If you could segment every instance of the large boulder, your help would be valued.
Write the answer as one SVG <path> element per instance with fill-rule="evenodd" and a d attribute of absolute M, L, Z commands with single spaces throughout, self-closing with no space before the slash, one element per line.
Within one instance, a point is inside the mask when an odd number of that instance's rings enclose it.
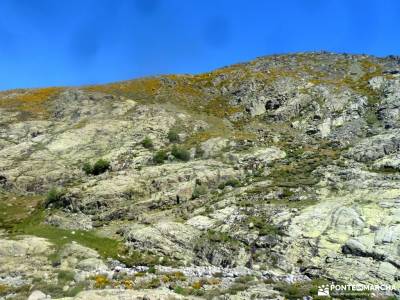
<path fill-rule="evenodd" d="M 184 261 L 190 261 L 193 255 L 192 250 L 194 242 L 199 235 L 198 230 L 191 226 L 175 222 L 160 222 L 150 226 L 134 226 L 126 230 L 124 234 L 125 240 L 135 249 L 146 250 L 162 256 L 167 256 Z"/>

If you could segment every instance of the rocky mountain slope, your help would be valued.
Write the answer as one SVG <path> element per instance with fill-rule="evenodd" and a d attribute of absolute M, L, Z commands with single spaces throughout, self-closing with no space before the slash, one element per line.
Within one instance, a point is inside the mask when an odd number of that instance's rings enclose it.
<path fill-rule="evenodd" d="M 5 91 L 0 93 L 0 294 L 1 299 L 42 299 L 45 295 L 57 299 L 294 299 L 316 295 L 318 286 L 325 283 L 398 284 L 400 259 L 400 58 L 339 54 L 321 52 L 270 56 L 199 75 L 169 75 L 96 86 Z"/>

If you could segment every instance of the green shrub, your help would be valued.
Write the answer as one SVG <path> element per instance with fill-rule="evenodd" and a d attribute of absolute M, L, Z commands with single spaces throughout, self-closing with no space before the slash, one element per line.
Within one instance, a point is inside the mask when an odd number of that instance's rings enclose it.
<path fill-rule="evenodd" d="M 190 159 L 190 152 L 183 148 L 179 147 L 175 145 L 174 145 L 172 149 L 171 154 L 177 159 L 184 161 L 189 161 Z"/>
<path fill-rule="evenodd" d="M 205 208 L 205 212 L 206 214 L 210 214 L 214 212 L 214 208 L 211 206 L 206 206 Z"/>
<path fill-rule="evenodd" d="M 192 194 L 192 199 L 194 199 L 198 198 L 203 195 L 207 194 L 208 190 L 207 186 L 203 185 L 196 185 Z"/>
<path fill-rule="evenodd" d="M 153 289 L 157 288 L 161 286 L 161 282 L 160 279 L 156 278 L 154 278 L 148 281 L 142 282 L 136 287 L 139 289 Z"/>
<path fill-rule="evenodd" d="M 93 166 L 89 163 L 87 162 L 83 165 L 82 170 L 88 175 L 95 175 L 95 176 L 103 173 L 110 169 L 110 162 L 106 160 L 102 159 L 98 159 Z"/>
<path fill-rule="evenodd" d="M 205 152 L 201 147 L 200 145 L 197 145 L 195 151 L 195 157 L 198 158 L 202 158 Z"/>
<path fill-rule="evenodd" d="M 85 290 L 85 282 L 79 282 L 81 283 L 77 283 L 75 286 L 71 287 L 68 291 L 67 290 L 63 296 L 72 297 L 74 297 L 79 293 L 84 290 Z"/>
<path fill-rule="evenodd" d="M 240 181 L 238 179 L 234 178 L 229 178 L 229 179 L 222 183 L 218 186 L 219 189 L 223 189 L 227 186 L 236 187 L 240 186 Z"/>
<path fill-rule="evenodd" d="M 177 129 L 175 128 L 171 128 L 168 133 L 168 140 L 172 143 L 180 142 L 179 133 Z"/>
<path fill-rule="evenodd" d="M 235 283 L 249 284 L 247 283 L 254 281 L 254 276 L 248 275 L 243 275 L 245 276 L 238 277 L 235 279 Z"/>
<path fill-rule="evenodd" d="M 93 168 L 91 164 L 87 162 L 83 164 L 82 170 L 86 173 L 84 174 L 88 175 L 92 174 Z"/>
<path fill-rule="evenodd" d="M 153 162 L 157 164 L 161 164 L 164 163 L 165 160 L 167 160 L 168 156 L 165 150 L 160 150 L 156 152 L 153 157 Z"/>
<path fill-rule="evenodd" d="M 62 200 L 63 196 L 65 195 L 65 191 L 54 187 L 52 188 L 51 188 L 47 194 L 45 203 L 45 207 L 49 207 L 50 205 L 54 206 L 58 206 L 58 205 Z"/>
<path fill-rule="evenodd" d="M 253 216 L 248 219 L 248 223 L 253 223 L 254 227 L 258 230 L 260 235 L 282 235 L 283 233 L 281 229 L 273 224 L 269 223 L 266 219 L 260 218 L 262 217 Z"/>
<path fill-rule="evenodd" d="M 94 175 L 98 175 L 103 173 L 110 169 L 110 162 L 106 160 L 102 159 L 100 159 L 94 164 L 92 174 Z"/>
<path fill-rule="evenodd" d="M 219 243 L 224 243 L 229 242 L 233 239 L 228 234 L 223 232 L 212 230 L 208 230 L 206 234 L 209 241 Z"/>
<path fill-rule="evenodd" d="M 189 295 L 198 296 L 203 296 L 205 292 L 199 289 L 188 287 L 184 287 L 177 285 L 174 288 L 174 292 L 181 295 L 186 296 L 191 296 Z"/>
<path fill-rule="evenodd" d="M 302 299 L 307 296 L 311 296 L 315 299 L 326 299 L 326 298 L 317 296 L 318 287 L 323 284 L 327 284 L 327 281 L 323 279 L 314 279 L 308 282 L 288 284 L 289 283 L 279 283 L 274 286 L 274 289 L 278 291 L 287 299 Z M 363 293 L 357 296 L 356 291 L 353 292 L 356 294 L 348 295 L 343 295 L 343 298 L 339 295 L 335 295 L 335 299 L 353 299 L 369 299 L 371 298 L 367 295 L 365 295 L 365 291 L 361 292 Z"/>
<path fill-rule="evenodd" d="M 178 285 L 174 287 L 174 292 L 181 295 L 188 296 L 189 294 L 188 289 L 185 288 Z"/>
<path fill-rule="evenodd" d="M 66 283 L 74 280 L 75 274 L 73 271 L 60 270 L 59 272 L 58 270 L 58 280 Z"/>
<path fill-rule="evenodd" d="M 232 295 L 236 295 L 238 293 L 247 289 L 249 287 L 245 284 L 241 283 L 233 283 L 229 288 L 227 292 Z"/>
<path fill-rule="evenodd" d="M 145 137 L 141 143 L 144 148 L 149 149 L 153 149 L 154 145 L 152 141 L 149 137 Z"/>
<path fill-rule="evenodd" d="M 155 274 L 156 272 L 156 268 L 154 266 L 150 266 L 148 270 L 148 273 Z"/>

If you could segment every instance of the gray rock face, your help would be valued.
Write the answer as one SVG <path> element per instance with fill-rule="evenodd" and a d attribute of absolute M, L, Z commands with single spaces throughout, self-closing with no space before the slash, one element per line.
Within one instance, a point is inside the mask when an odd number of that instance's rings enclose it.
<path fill-rule="evenodd" d="M 161 222 L 153 225 L 140 228 L 132 228 L 125 233 L 125 239 L 136 249 L 150 250 L 155 253 L 158 253 L 165 256 L 174 257 L 184 262 L 190 260 L 191 253 L 187 250 L 191 249 L 194 240 L 199 233 L 192 227 L 183 225 L 183 224 L 172 222 Z"/>
<path fill-rule="evenodd" d="M 79 263 L 77 266 L 77 268 L 85 271 L 91 271 L 104 272 L 107 270 L 107 266 L 105 265 L 101 259 L 95 258 L 88 258 L 79 262 Z"/>
<path fill-rule="evenodd" d="M 54 214 L 47 217 L 46 222 L 51 225 L 57 227 L 64 229 L 68 229 L 72 230 L 77 229 L 86 230 L 90 230 L 93 228 L 91 219 L 87 215 L 79 213 L 75 213 L 73 214 L 69 213 L 64 215 L 65 214 Z"/>
<path fill-rule="evenodd" d="M 355 235 L 359 232 L 362 231 L 365 225 L 363 221 L 360 216 L 354 209 L 345 207 L 340 207 L 332 216 L 332 224 L 336 230 L 345 232 L 349 232 L 350 235 Z"/>
<path fill-rule="evenodd" d="M 32 279 L 41 277 L 46 279 L 50 279 L 48 275 L 52 267 L 50 262 L 46 256 L 55 251 L 51 248 L 51 244 L 46 240 L 38 237 L 27 236 L 17 240 L 0 239 L 0 261 L 1 265 L 0 270 L 0 274 L 2 274 L 2 279 L 1 283 L 5 286 L 18 287 L 24 286 L 32 281 Z"/>
<path fill-rule="evenodd" d="M 397 122 L 399 117 L 400 92 L 399 94 L 400 81 L 397 75 L 393 80 L 387 81 L 384 77 L 378 76 L 380 77 L 375 77 L 370 80 L 370 84 L 382 99 L 377 112 L 379 117 L 384 123 L 386 128 L 398 128 Z"/>
<path fill-rule="evenodd" d="M 221 153 L 224 148 L 228 147 L 229 140 L 222 138 L 213 138 L 206 141 L 201 144 L 201 148 L 203 152 L 203 156 L 207 158 L 215 156 L 220 153 Z"/>
<path fill-rule="evenodd" d="M 374 161 L 381 158 L 391 154 L 396 154 L 400 148 L 399 132 L 396 130 L 375 137 L 367 138 L 356 145 L 349 151 L 348 155 L 358 161 L 365 162 Z"/>

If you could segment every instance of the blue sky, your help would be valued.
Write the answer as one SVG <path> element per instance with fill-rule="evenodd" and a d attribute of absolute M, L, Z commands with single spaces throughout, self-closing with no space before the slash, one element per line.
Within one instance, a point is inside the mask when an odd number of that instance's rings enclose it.
<path fill-rule="evenodd" d="M 60 86 L 110 82 L 144 76 L 171 73 L 197 73 L 209 71 L 216 68 L 270 54 L 304 51 L 326 50 L 338 52 L 365 53 L 381 56 L 400 53 L 400 1 L 312 0 L 263 0 L 67 0 L 0 0 L 0 89 L 23 87 Z"/>

